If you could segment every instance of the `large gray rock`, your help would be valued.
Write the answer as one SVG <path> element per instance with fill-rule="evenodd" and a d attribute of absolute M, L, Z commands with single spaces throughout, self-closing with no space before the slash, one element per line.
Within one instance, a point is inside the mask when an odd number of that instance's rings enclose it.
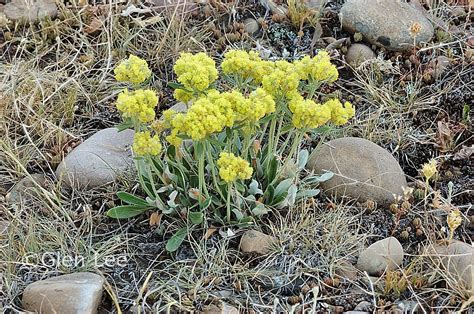
<path fill-rule="evenodd" d="M 41 188 L 47 188 L 50 183 L 47 177 L 42 174 L 33 174 L 23 178 L 17 182 L 6 196 L 5 198 L 6 202 L 11 204 L 16 203 L 28 203 L 32 201 L 41 194 Z"/>
<path fill-rule="evenodd" d="M 351 45 L 348 49 L 346 53 L 346 62 L 354 68 L 358 67 L 362 62 L 372 59 L 376 58 L 376 56 L 372 49 L 366 45 L 357 43 Z"/>
<path fill-rule="evenodd" d="M 406 2 L 398 0 L 347 0 L 341 9 L 340 14 L 341 23 L 345 29 L 352 33 L 360 32 L 367 41 L 394 51 L 408 50 L 413 46 L 414 38 L 411 32 L 412 26 L 416 23 L 421 27 L 418 33 L 415 37 L 417 44 L 421 42 L 429 42 L 434 34 L 434 29 L 431 23 L 422 13 Z"/>
<path fill-rule="evenodd" d="M 403 195 L 403 187 L 407 186 L 406 178 L 400 166 L 393 156 L 386 150 L 370 141 L 361 138 L 349 137 L 332 140 L 322 145 L 313 152 L 306 166 L 317 174 L 321 174 L 331 170 L 335 175 L 331 179 L 325 182 L 321 183 L 321 188 L 324 190 L 340 196 L 347 196 L 357 199 L 362 202 L 370 200 L 382 205 L 390 205 L 394 200 L 394 195 Z"/>
<path fill-rule="evenodd" d="M 398 268 L 403 263 L 404 252 L 403 248 L 397 239 L 393 237 L 390 237 L 376 242 L 360 253 L 357 263 L 357 268 L 362 271 L 366 271 L 370 275 L 378 276 L 387 270 L 393 270 Z"/>
<path fill-rule="evenodd" d="M 50 17 L 55 17 L 58 13 L 57 7 L 55 1 L 56 0 L 13 0 L 6 4 L 3 9 L 5 15 L 8 19 L 13 21 L 34 22 L 49 16 Z"/>
<path fill-rule="evenodd" d="M 56 175 L 59 179 L 64 181 L 68 186 L 73 186 L 79 188 L 91 188 L 114 182 L 117 178 L 126 174 L 133 169 L 133 161 L 130 147 L 133 144 L 134 130 L 125 130 L 120 132 L 115 128 L 107 128 L 96 133 L 79 145 L 65 157 L 56 170 Z"/>
<path fill-rule="evenodd" d="M 96 274 L 90 273 L 73 273 L 35 282 L 27 286 L 23 293 L 22 303 L 25 310 L 40 313 L 83 314 L 90 314 L 97 313 L 97 309 L 101 301 L 104 281 L 102 277 Z"/>

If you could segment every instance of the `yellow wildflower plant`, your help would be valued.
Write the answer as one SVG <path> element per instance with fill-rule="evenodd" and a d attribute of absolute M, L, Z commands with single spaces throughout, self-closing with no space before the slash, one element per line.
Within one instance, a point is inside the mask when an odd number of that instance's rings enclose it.
<path fill-rule="evenodd" d="M 221 64 L 221 68 L 223 73 L 230 76 L 237 75 L 244 79 L 252 79 L 259 84 L 267 73 L 273 69 L 273 62 L 265 61 L 260 58 L 258 53 L 254 51 L 249 52 L 241 50 L 230 50 L 224 54 L 224 58 Z"/>
<path fill-rule="evenodd" d="M 189 101 L 193 99 L 193 93 L 182 89 L 176 89 L 173 95 L 176 100 L 184 103 L 188 103 Z"/>
<path fill-rule="evenodd" d="M 447 217 L 447 223 L 450 230 L 449 240 L 452 240 L 454 235 L 455 230 L 462 224 L 462 220 L 463 220 L 459 209 L 456 208 L 451 210 Z"/>
<path fill-rule="evenodd" d="M 262 86 L 265 91 L 270 94 L 276 99 L 287 97 L 297 91 L 298 86 L 300 81 L 300 75 L 295 71 L 289 70 L 285 71 L 281 69 L 276 69 L 262 78 Z"/>
<path fill-rule="evenodd" d="M 433 159 L 428 162 L 429 163 L 424 164 L 422 169 L 422 173 L 425 178 L 427 182 L 437 173 L 437 163 L 435 159 Z"/>
<path fill-rule="evenodd" d="M 145 131 L 143 132 L 139 132 L 135 133 L 134 139 L 132 147 L 133 152 L 138 156 L 157 156 L 161 152 L 162 146 L 158 135 L 151 136 L 150 131 Z"/>
<path fill-rule="evenodd" d="M 252 175 L 253 171 L 248 162 L 242 158 L 238 157 L 231 153 L 222 152 L 217 162 L 219 169 L 219 175 L 224 181 L 228 183 L 233 182 L 239 179 L 244 180 L 250 179 Z"/>
<path fill-rule="evenodd" d="M 155 92 L 151 90 L 146 90 L 140 89 L 133 91 L 123 90 L 118 96 L 116 103 L 117 108 L 125 119 L 131 118 L 130 119 L 138 121 L 142 123 L 147 123 L 153 121 L 155 117 L 155 109 L 158 103 L 158 98 Z"/>
<path fill-rule="evenodd" d="M 351 103 L 347 102 L 345 102 L 343 106 L 340 100 L 336 99 L 332 99 L 327 101 L 323 104 L 329 107 L 331 111 L 331 121 L 336 125 L 342 125 L 347 123 L 349 119 L 353 117 L 355 114 L 355 109 Z"/>
<path fill-rule="evenodd" d="M 299 129 L 307 129 L 316 128 L 328 122 L 331 118 L 331 109 L 326 105 L 316 104 L 313 100 L 300 98 L 294 98 L 289 102 L 289 107 L 293 114 L 292 122 L 295 127 Z"/>
<path fill-rule="evenodd" d="M 134 55 L 130 55 L 129 58 L 121 62 L 114 70 L 115 77 L 117 81 L 125 82 L 129 82 L 135 84 L 139 84 L 143 82 L 150 77 L 151 71 L 148 67 L 148 65 L 146 61 Z"/>
<path fill-rule="evenodd" d="M 294 63 L 295 68 L 302 80 L 312 80 L 322 82 L 326 82 L 331 83 L 337 80 L 339 75 L 336 67 L 331 63 L 329 54 L 325 51 L 320 51 L 317 55 L 312 58 L 308 56 L 306 56 L 300 60 Z"/>
<path fill-rule="evenodd" d="M 189 90 L 193 90 L 201 92 L 209 88 L 209 87 L 218 77 L 218 72 L 216 68 L 214 60 L 209 57 L 204 53 L 190 54 L 192 53 L 182 53 L 174 66 L 174 72 L 176 73 L 178 82 L 184 85 L 185 88 Z"/>

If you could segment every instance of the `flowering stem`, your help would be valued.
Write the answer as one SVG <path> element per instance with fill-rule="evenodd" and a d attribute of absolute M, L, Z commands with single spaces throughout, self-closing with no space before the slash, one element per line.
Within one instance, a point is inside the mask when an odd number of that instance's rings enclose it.
<path fill-rule="evenodd" d="M 203 190 L 207 198 L 209 198 L 209 194 L 207 188 L 205 184 L 205 171 L 204 173 L 205 167 L 205 155 L 201 152 L 198 157 L 198 173 L 199 189 L 200 197 L 202 196 Z M 197 144 L 202 148 L 200 149 L 205 149 L 205 145 L 201 142 Z"/>
<path fill-rule="evenodd" d="M 282 168 L 282 169 L 286 167 L 288 164 L 290 160 L 292 160 L 294 154 L 296 153 L 297 149 L 298 148 L 305 133 L 305 130 L 298 130 L 295 136 L 294 141 L 291 148 L 289 153 Z"/>
<path fill-rule="evenodd" d="M 227 201 L 226 203 L 227 207 L 227 222 L 230 223 L 231 221 L 231 198 L 232 186 L 232 182 L 229 182 L 228 184 Z"/>
<path fill-rule="evenodd" d="M 218 192 L 222 199 L 224 199 L 224 197 L 222 193 L 218 184 L 216 172 L 216 166 L 215 166 L 211 151 L 212 148 L 210 143 L 206 141 L 206 145 L 204 149 L 205 149 L 207 158 L 210 165 L 214 185 L 217 192 Z"/>

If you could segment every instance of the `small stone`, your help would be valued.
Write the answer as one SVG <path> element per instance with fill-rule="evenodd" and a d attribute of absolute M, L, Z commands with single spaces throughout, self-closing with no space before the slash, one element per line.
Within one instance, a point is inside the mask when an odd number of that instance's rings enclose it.
<path fill-rule="evenodd" d="M 277 240 L 274 237 L 267 235 L 259 231 L 253 230 L 247 230 L 242 236 L 240 243 L 240 248 L 242 252 L 247 253 L 256 253 L 260 255 L 265 255 L 269 253 L 271 245 Z"/>
<path fill-rule="evenodd" d="M 271 11 L 274 14 L 285 16 L 286 16 L 288 12 L 288 8 L 282 4 L 285 1 L 273 0 L 260 0 L 261 5 L 265 7 L 266 9 Z"/>
<path fill-rule="evenodd" d="M 57 7 L 54 0 L 13 0 L 6 4 L 3 9 L 4 13 L 9 20 L 16 21 L 33 22 L 37 21 L 46 17 L 53 17 L 57 16 L 58 12 Z"/>
<path fill-rule="evenodd" d="M 358 272 L 357 268 L 353 266 L 349 261 L 343 260 L 335 266 L 335 274 L 345 279 L 352 281 L 356 280 L 358 277 Z"/>
<path fill-rule="evenodd" d="M 433 70 L 433 73 L 436 79 L 442 77 L 446 70 L 449 66 L 450 64 L 450 60 L 448 57 L 444 56 L 439 56 L 430 62 L 430 66 Z"/>
<path fill-rule="evenodd" d="M 56 174 L 57 178 L 64 181 L 66 185 L 78 188 L 92 188 L 114 182 L 119 177 L 131 172 L 133 168 L 133 160 L 130 148 L 133 142 L 134 131 L 129 129 L 120 132 L 115 128 L 107 128 L 96 133 L 79 145 L 65 157 L 56 170 Z"/>
<path fill-rule="evenodd" d="M 451 9 L 451 13 L 454 17 L 458 17 L 461 18 L 467 15 L 467 13 L 463 6 L 456 6 Z"/>
<path fill-rule="evenodd" d="M 375 242 L 362 252 L 359 256 L 357 264 L 357 268 L 362 271 L 366 271 L 370 275 L 380 275 L 387 270 L 393 270 L 398 268 L 402 264 L 404 255 L 403 248 L 398 240 L 394 237 L 391 237 Z"/>
<path fill-rule="evenodd" d="M 47 188 L 50 182 L 47 177 L 42 174 L 33 174 L 23 178 L 15 184 L 5 198 L 6 202 L 11 204 L 18 203 L 28 203 L 32 201 L 41 194 L 39 187 L 43 188 Z"/>
<path fill-rule="evenodd" d="M 402 311 L 402 313 L 417 313 L 417 312 L 419 309 L 419 303 L 414 301 L 411 301 L 406 300 L 402 301 L 398 301 L 395 303 L 396 307 Z"/>
<path fill-rule="evenodd" d="M 376 58 L 376 56 L 372 49 L 366 45 L 355 43 L 357 44 L 352 44 L 349 48 L 346 54 L 346 61 L 351 67 L 356 68 L 363 62 L 372 59 Z"/>
<path fill-rule="evenodd" d="M 247 18 L 244 22 L 244 28 L 247 33 L 251 35 L 253 35 L 259 31 L 260 26 L 258 22 L 255 19 L 251 18 Z"/>
<path fill-rule="evenodd" d="M 34 282 L 26 287 L 23 293 L 22 303 L 25 310 L 40 313 L 77 313 L 92 314 L 96 313 L 102 298 L 102 288 L 104 281 L 102 277 L 96 274 L 83 272 L 64 275 Z"/>
<path fill-rule="evenodd" d="M 333 140 L 326 143 L 317 148 L 312 154 L 307 164 L 307 168 L 314 171 L 317 174 L 322 174 L 327 171 L 331 171 L 335 174 L 333 178 L 320 184 L 322 189 L 339 196 L 347 196 L 357 200 L 362 203 L 370 200 L 375 202 L 380 205 L 388 206 L 394 201 L 394 195 L 403 196 L 403 188 L 407 186 L 406 178 L 400 166 L 395 158 L 386 150 L 372 142 L 365 139 L 352 137 L 346 137 Z"/>
<path fill-rule="evenodd" d="M 434 28 L 428 19 L 417 9 L 404 1 L 384 0 L 347 0 L 342 7 L 339 15 L 343 26 L 346 30 L 353 34 L 358 32 L 362 34 L 366 40 L 373 44 L 384 47 L 389 50 L 397 51 L 408 50 L 412 48 L 415 40 L 417 44 L 423 42 L 429 42 L 434 34 Z M 417 32 L 416 35 L 411 32 L 414 28 Z"/>
<path fill-rule="evenodd" d="M 221 302 L 219 306 L 212 304 L 208 305 L 203 309 L 203 313 L 206 314 L 239 314 L 239 313 L 238 309 L 226 303 L 222 302 Z"/>
<path fill-rule="evenodd" d="M 371 312 L 373 309 L 373 304 L 367 301 L 361 301 L 354 309 L 354 311 L 360 311 Z"/>

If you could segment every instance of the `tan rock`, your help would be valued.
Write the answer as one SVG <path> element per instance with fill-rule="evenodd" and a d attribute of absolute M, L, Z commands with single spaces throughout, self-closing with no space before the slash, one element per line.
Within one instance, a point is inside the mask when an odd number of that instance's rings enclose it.
<path fill-rule="evenodd" d="M 321 189 L 339 196 L 347 196 L 363 202 L 370 200 L 382 205 L 388 205 L 392 203 L 394 199 L 394 195 L 403 195 L 403 187 L 407 186 L 406 178 L 400 166 L 395 158 L 387 151 L 374 143 L 362 138 L 347 137 L 330 141 L 322 145 L 313 152 L 307 164 L 307 168 L 314 171 L 317 174 L 322 174 L 328 171 L 335 173 L 334 177 L 327 181 L 321 183 Z"/>
<path fill-rule="evenodd" d="M 240 250 L 245 253 L 255 253 L 261 255 L 265 255 L 269 253 L 271 246 L 276 240 L 274 237 L 265 234 L 259 231 L 253 230 L 247 230 L 242 236 L 240 243 Z"/>
<path fill-rule="evenodd" d="M 27 286 L 23 293 L 22 303 L 25 310 L 40 313 L 52 313 L 71 314 L 75 313 L 88 314 L 92 314 L 96 313 L 102 297 L 102 288 L 104 281 L 102 277 L 96 274 L 82 272 L 84 273 L 75 273 L 51 278 L 35 282 Z"/>
<path fill-rule="evenodd" d="M 252 35 L 258 32 L 260 28 L 260 26 L 258 22 L 255 19 L 251 18 L 246 18 L 248 19 L 244 20 L 244 26 L 245 30 L 248 34 Z"/>
<path fill-rule="evenodd" d="M 358 67 L 362 62 L 372 59 L 376 58 L 376 56 L 372 49 L 366 45 L 362 44 L 355 43 L 350 46 L 346 54 L 346 62 L 354 68 Z"/>
<path fill-rule="evenodd" d="M 6 202 L 11 204 L 16 203 L 27 203 L 33 200 L 41 194 L 41 188 L 47 188 L 50 183 L 48 178 L 42 174 L 33 174 L 23 178 L 15 184 L 5 198 Z"/>
<path fill-rule="evenodd" d="M 57 16 L 58 12 L 57 7 L 54 0 L 13 0 L 4 6 L 3 11 L 7 18 L 13 21 L 25 21 L 34 22 L 49 16 L 49 17 L 53 17 Z"/>
<path fill-rule="evenodd" d="M 212 304 L 209 305 L 204 308 L 203 311 L 204 314 L 239 314 L 239 313 L 238 309 L 226 303 L 222 302 L 221 302 L 219 306 Z"/>
<path fill-rule="evenodd" d="M 360 253 L 357 263 L 357 268 L 362 271 L 366 271 L 370 275 L 378 276 L 387 270 L 393 270 L 398 268 L 403 263 L 404 252 L 403 248 L 397 239 L 393 237 L 390 237 L 376 242 Z"/>

